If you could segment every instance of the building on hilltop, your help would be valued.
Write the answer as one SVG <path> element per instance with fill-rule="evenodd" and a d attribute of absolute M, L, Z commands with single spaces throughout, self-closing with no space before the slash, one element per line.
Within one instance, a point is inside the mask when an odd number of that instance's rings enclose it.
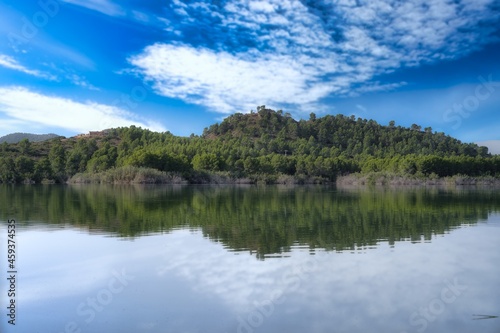
<path fill-rule="evenodd" d="M 74 137 L 76 138 L 94 138 L 103 137 L 111 131 L 111 129 L 104 129 L 106 130 L 98 131 L 90 131 L 86 134 L 79 134 Z"/>

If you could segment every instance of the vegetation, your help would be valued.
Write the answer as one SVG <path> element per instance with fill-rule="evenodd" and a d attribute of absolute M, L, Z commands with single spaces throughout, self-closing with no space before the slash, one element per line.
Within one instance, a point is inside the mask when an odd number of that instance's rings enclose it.
<path fill-rule="evenodd" d="M 150 168 L 130 166 L 124 166 L 124 167 L 109 169 L 99 173 L 81 173 L 76 175 L 72 178 L 72 182 L 77 183 L 101 183 L 124 184 L 129 184 L 133 183 L 140 184 L 186 184 L 186 181 L 177 173 L 169 173 Z"/>
<path fill-rule="evenodd" d="M 204 236 L 233 250 L 253 252 L 260 259 L 269 254 L 287 252 L 294 246 L 308 246 L 311 250 L 324 249 L 330 251 L 354 250 L 374 246 L 382 241 L 394 245 L 399 241 L 423 242 L 437 235 L 447 233 L 463 224 L 473 224 L 487 220 L 488 216 L 500 213 L 500 193 L 494 189 L 470 190 L 432 188 L 367 190 L 351 189 L 335 190 L 328 186 L 305 186 L 301 187 L 269 186 L 167 186 L 74 185 L 50 186 L 45 185 L 25 186 L 0 185 L 0 218 L 4 221 L 15 216 L 20 228 L 32 225 L 45 225 L 52 228 L 58 225 L 68 225 L 95 233 L 106 233 L 122 237 L 133 238 L 148 234 L 171 232 L 180 228 L 202 231 Z"/>
<path fill-rule="evenodd" d="M 40 134 L 20 133 L 13 133 L 0 137 L 0 143 L 6 142 L 9 143 L 17 143 L 21 141 L 22 140 L 26 139 L 32 142 L 39 142 L 49 140 L 58 137 L 60 137 L 56 134 Z"/>
<path fill-rule="evenodd" d="M 168 132 L 158 133 L 134 127 L 112 129 L 92 135 L 65 139 L 58 138 L 40 143 L 23 140 L 16 144 L 0 144 L 0 181 L 7 183 L 32 182 L 139 182 L 178 182 L 205 183 L 214 182 L 275 183 L 334 182 L 338 177 L 358 173 L 362 175 L 384 173 L 400 177 L 420 178 L 449 177 L 460 175 L 475 177 L 498 177 L 500 173 L 500 156 L 491 156 L 486 148 L 460 141 L 444 134 L 433 132 L 431 128 L 423 129 L 415 124 L 408 128 L 397 126 L 392 120 L 388 126 L 382 126 L 374 121 L 341 115 L 317 117 L 312 113 L 309 120 L 296 121 L 289 114 L 260 107 L 250 114 L 233 114 L 220 123 L 208 127 L 201 136 L 177 137 Z M 115 176 L 124 173 L 134 173 L 134 176 Z M 148 176 L 135 176 L 146 171 Z"/>

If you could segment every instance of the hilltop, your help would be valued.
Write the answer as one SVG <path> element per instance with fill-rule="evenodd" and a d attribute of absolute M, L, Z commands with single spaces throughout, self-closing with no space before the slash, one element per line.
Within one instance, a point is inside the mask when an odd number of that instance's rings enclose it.
<path fill-rule="evenodd" d="M 52 139 L 60 136 L 52 133 L 48 134 L 40 134 L 22 133 L 16 132 L 18 133 L 13 133 L 0 137 L 0 143 L 6 142 L 10 144 L 11 143 L 17 143 L 24 139 L 26 139 L 32 142 L 40 142 Z"/>
<path fill-rule="evenodd" d="M 339 149 L 334 154 L 352 157 L 360 155 L 385 156 L 416 154 L 423 155 L 436 154 L 440 156 L 454 156 L 458 155 L 473 156 L 489 156 L 487 147 L 482 147 L 472 143 L 464 143 L 441 132 L 433 132 L 431 127 L 423 128 L 415 123 L 409 128 L 397 126 L 393 120 L 386 126 L 381 125 L 373 120 L 338 115 L 334 116 L 329 115 L 319 118 L 311 112 L 309 120 L 296 121 L 288 113 L 276 112 L 263 106 L 258 108 L 258 112 L 247 114 L 235 114 L 228 117 L 220 124 L 215 124 L 204 130 L 203 138 L 221 138 L 227 140 L 233 138 L 247 138 L 253 140 L 262 140 L 272 142 L 277 141 L 295 142 L 303 140 L 314 141 L 318 148 Z"/>
<path fill-rule="evenodd" d="M 57 138 L 37 143 L 1 144 L 0 179 L 4 182 L 39 181 L 76 182 L 170 182 L 210 183 L 243 182 L 289 183 L 304 182 L 333 182 L 340 176 L 358 174 L 385 173 L 395 177 L 436 178 L 463 175 L 474 177 L 495 177 L 499 175 L 500 157 L 490 155 L 487 148 L 471 143 L 464 143 L 447 135 L 414 124 L 409 128 L 398 126 L 392 121 L 385 126 L 371 120 L 340 115 L 319 117 L 311 113 L 309 119 L 296 121 L 287 113 L 271 110 L 261 106 L 254 112 L 247 114 L 233 114 L 219 123 L 206 128 L 201 136 L 179 137 L 168 132 L 158 133 L 136 127 L 117 128 L 66 139 Z"/>

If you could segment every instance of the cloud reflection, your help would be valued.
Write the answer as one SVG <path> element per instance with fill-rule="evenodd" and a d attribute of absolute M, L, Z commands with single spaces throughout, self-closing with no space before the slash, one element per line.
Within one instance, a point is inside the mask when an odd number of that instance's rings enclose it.
<path fill-rule="evenodd" d="M 187 330 L 210 332 L 237 332 L 241 325 L 264 304 L 273 304 L 258 326 L 249 326 L 252 332 L 362 332 L 373 331 L 416 332 L 420 327 L 410 320 L 412 314 L 430 306 L 433 300 L 439 298 L 448 281 L 458 280 L 468 289 L 444 308 L 443 312 L 427 325 L 426 332 L 445 332 L 454 326 L 454 332 L 469 332 L 477 328 L 490 333 L 496 322 L 492 320 L 471 320 L 473 313 L 495 314 L 500 306 L 500 290 L 490 290 L 498 282 L 500 254 L 494 249 L 500 238 L 499 220 L 497 216 L 485 224 L 457 229 L 444 236 L 433 238 L 431 242 L 399 242 L 392 246 L 383 241 L 376 247 L 334 252 L 318 251 L 312 256 L 307 248 L 293 247 L 288 257 L 257 260 L 250 252 L 228 252 L 224 245 L 207 239 L 200 230 L 176 230 L 170 233 L 124 240 L 68 229 L 53 231 L 44 229 L 26 230 L 19 233 L 19 243 L 23 244 L 20 264 L 21 292 L 19 300 L 23 307 L 38 312 L 29 314 L 33 319 L 48 309 L 40 308 L 40 304 L 51 304 L 52 310 L 67 309 L 58 319 L 47 317 L 36 325 L 58 329 L 68 320 L 75 320 L 83 327 L 83 320 L 73 313 L 76 305 L 106 286 L 113 269 L 124 269 L 137 278 L 86 328 L 97 332 L 113 322 L 114 328 L 133 329 L 137 332 L 163 332 Z"/>

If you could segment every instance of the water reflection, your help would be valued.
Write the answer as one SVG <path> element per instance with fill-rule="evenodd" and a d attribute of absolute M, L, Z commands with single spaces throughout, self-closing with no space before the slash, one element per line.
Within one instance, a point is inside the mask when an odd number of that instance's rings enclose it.
<path fill-rule="evenodd" d="M 68 224 L 87 230 L 91 233 L 106 233 L 114 236 L 131 238 L 186 228 L 195 230 L 201 229 L 206 237 L 216 242 L 222 242 L 230 251 L 249 251 L 261 259 L 285 255 L 294 247 L 305 247 L 314 252 L 318 249 L 333 251 L 356 251 L 376 247 L 380 241 L 386 241 L 392 245 L 401 240 L 416 242 L 428 241 L 435 235 L 444 234 L 457 227 L 486 220 L 489 214 L 500 211 L 500 192 L 492 190 L 467 191 L 436 189 L 412 189 L 408 190 L 374 189 L 370 190 L 352 189 L 338 189 L 322 187 L 199 187 L 81 186 L 33 186 L 17 187 L 1 186 L 0 191 L 0 210 L 2 219 L 16 217 L 24 227 L 41 223 L 55 227 Z"/>
<path fill-rule="evenodd" d="M 30 187 L 0 187 L 0 212 L 2 220 L 16 218 L 19 228 L 19 327 L 0 326 L 2 332 L 202 332 L 258 333 L 285 332 L 440 332 L 498 332 L 500 327 L 499 251 L 500 229 L 500 194 L 492 190 L 459 191 L 438 189 L 384 190 L 339 189 L 322 187 L 228 187 L 34 186 Z M 5 225 L 2 221 L 0 234 L 5 234 Z"/>
<path fill-rule="evenodd" d="M 74 322 L 82 332 L 230 332 L 238 333 L 263 332 L 459 332 L 496 332 L 500 325 L 496 319 L 474 321 L 476 313 L 495 314 L 500 307 L 498 283 L 500 252 L 496 251 L 500 233 L 500 228 L 462 228 L 444 237 L 435 238 L 431 243 L 399 242 L 395 248 L 384 242 L 371 250 L 337 252 L 317 251 L 313 256 L 305 248 L 292 248 L 287 258 L 259 260 L 247 252 L 240 252 L 238 256 L 228 252 L 221 243 L 215 243 L 203 236 L 202 231 L 179 230 L 168 234 L 154 235 L 121 241 L 101 235 L 87 235 L 74 229 L 47 232 L 38 226 L 19 234 L 24 254 L 18 265 L 22 268 L 19 302 L 23 315 L 17 328 L 24 332 L 63 332 L 67 322 Z M 117 283 L 110 286 L 110 282 L 120 272 L 129 277 L 123 288 Z M 446 291 L 451 285 L 457 288 L 455 293 Z M 106 294 L 112 287 L 116 292 Z"/>

